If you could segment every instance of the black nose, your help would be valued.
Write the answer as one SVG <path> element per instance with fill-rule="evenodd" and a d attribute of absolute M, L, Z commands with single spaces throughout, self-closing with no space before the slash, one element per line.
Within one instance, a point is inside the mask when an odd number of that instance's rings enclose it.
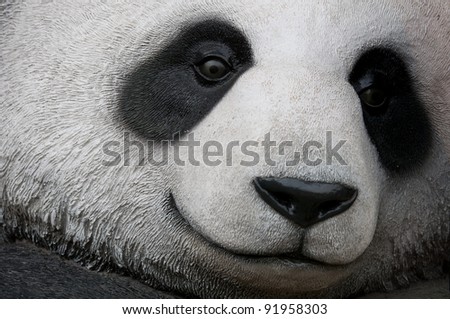
<path fill-rule="evenodd" d="M 307 227 L 314 224 L 327 219 L 343 212 L 351 206 L 357 197 L 357 190 L 345 186 L 341 184 L 303 181 L 295 178 L 287 178 L 259 177 L 254 180 L 255 188 L 261 197 L 273 208 L 282 215 L 303 227 Z"/>

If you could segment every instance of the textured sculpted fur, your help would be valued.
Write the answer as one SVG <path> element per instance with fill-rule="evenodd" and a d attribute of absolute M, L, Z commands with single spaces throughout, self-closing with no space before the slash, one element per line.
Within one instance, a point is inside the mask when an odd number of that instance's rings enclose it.
<path fill-rule="evenodd" d="M 406 285 L 411 280 L 440 277 L 449 258 L 450 172 L 450 9 L 447 1 L 376 1 L 259 1 L 249 5 L 248 1 L 156 1 L 113 3 L 60 1 L 1 3 L 0 88 L 0 186 L 4 228 L 9 239 L 24 238 L 95 268 L 123 270 L 155 287 L 200 297 L 336 297 Z M 134 141 L 155 141 L 155 158 L 163 152 L 164 141 L 178 131 L 182 139 L 191 131 L 201 142 L 216 140 L 226 145 L 232 141 L 262 141 L 268 132 L 275 141 L 292 141 L 293 147 L 277 157 L 275 166 L 261 160 L 255 165 L 241 165 L 244 154 L 234 154 L 232 163 L 215 166 L 204 163 L 179 165 L 170 157 L 167 165 L 157 166 L 140 162 L 137 147 L 131 147 L 130 164 L 105 165 L 104 143 L 123 140 L 124 132 Z M 359 196 L 347 211 L 305 228 L 278 213 L 257 194 L 253 182 L 258 177 L 291 178 L 309 182 L 339 183 L 357 190 Z M 285 160 L 309 141 L 324 142 L 329 131 L 335 141 L 346 140 L 339 152 L 346 164 L 334 160 L 316 165 L 286 165 Z M 228 76 L 214 82 L 201 74 L 202 62 L 218 54 L 230 63 Z M 386 100 L 375 94 L 365 100 L 368 87 L 389 96 Z M 323 156 L 323 150 L 313 149 L 313 158 Z M 193 154 L 200 160 L 203 154 L 198 147 Z"/>

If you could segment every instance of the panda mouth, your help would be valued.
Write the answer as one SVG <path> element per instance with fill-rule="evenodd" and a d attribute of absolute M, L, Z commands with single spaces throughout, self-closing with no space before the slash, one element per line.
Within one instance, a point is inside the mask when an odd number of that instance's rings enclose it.
<path fill-rule="evenodd" d="M 305 256 L 300 251 L 281 254 L 261 255 L 243 254 L 231 251 L 213 242 L 199 232 L 195 230 L 193 226 L 184 218 L 177 205 L 174 197 L 172 193 L 169 193 L 168 200 L 170 210 L 176 219 L 191 231 L 201 237 L 205 244 L 209 245 L 228 254 L 232 255 L 247 262 L 274 262 L 291 265 L 307 265 L 325 267 L 331 267 L 336 268 L 337 266 L 312 259 Z"/>
<path fill-rule="evenodd" d="M 332 267 L 336 267 L 336 266 L 312 259 L 307 257 L 300 253 L 295 253 L 275 255 L 252 255 L 238 254 L 230 251 L 222 247 L 215 245 L 219 248 L 223 250 L 247 261 L 264 261 L 268 262 L 272 261 L 284 264 L 297 265 L 304 265 L 319 266 L 323 267 L 325 266 Z"/>

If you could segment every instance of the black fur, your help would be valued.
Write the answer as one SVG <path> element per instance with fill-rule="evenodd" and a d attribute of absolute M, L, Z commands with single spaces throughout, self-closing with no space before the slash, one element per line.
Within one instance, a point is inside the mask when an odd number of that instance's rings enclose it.
<path fill-rule="evenodd" d="M 30 243 L 18 241 L 13 243 L 3 242 L 0 236 L 0 298 L 136 298 L 144 298 L 148 299 L 159 298 L 177 298 L 176 294 L 159 291 L 130 277 L 108 272 L 100 272 L 89 270 L 73 261 L 65 259 L 45 249 L 39 248 Z"/>

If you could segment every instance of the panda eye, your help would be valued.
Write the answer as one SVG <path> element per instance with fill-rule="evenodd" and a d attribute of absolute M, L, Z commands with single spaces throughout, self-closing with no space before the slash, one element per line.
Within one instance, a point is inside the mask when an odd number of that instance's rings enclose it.
<path fill-rule="evenodd" d="M 195 71 L 207 81 L 216 82 L 225 79 L 229 75 L 231 71 L 231 67 L 229 63 L 222 57 L 218 56 L 208 56 L 195 66 Z"/>
<path fill-rule="evenodd" d="M 249 41 L 244 33 L 229 22 L 216 19 L 207 19 L 202 21 L 186 22 L 185 26 L 181 27 L 181 32 L 165 45 L 134 68 L 128 73 L 121 89 L 118 107 L 119 117 L 128 128 L 148 140 L 159 141 L 172 140 L 176 133 L 185 134 L 210 113 L 222 98 L 233 86 L 236 80 L 253 65 L 253 53 Z"/>
<path fill-rule="evenodd" d="M 365 105 L 372 108 L 380 108 L 384 106 L 388 98 L 387 93 L 382 88 L 374 87 L 370 87 L 366 89 L 359 93 L 359 96 L 361 100 L 364 104 Z"/>
<path fill-rule="evenodd" d="M 405 172 L 415 166 L 421 165 L 429 153 L 432 139 L 432 132 L 431 125 L 425 110 L 425 106 L 417 93 L 413 77 L 410 73 L 410 65 L 406 64 L 403 57 L 391 48 L 375 47 L 363 52 L 353 66 L 348 79 L 354 90 L 359 97 L 365 126 L 371 141 L 375 146 L 378 152 L 381 164 L 390 171 L 400 173 Z"/>

